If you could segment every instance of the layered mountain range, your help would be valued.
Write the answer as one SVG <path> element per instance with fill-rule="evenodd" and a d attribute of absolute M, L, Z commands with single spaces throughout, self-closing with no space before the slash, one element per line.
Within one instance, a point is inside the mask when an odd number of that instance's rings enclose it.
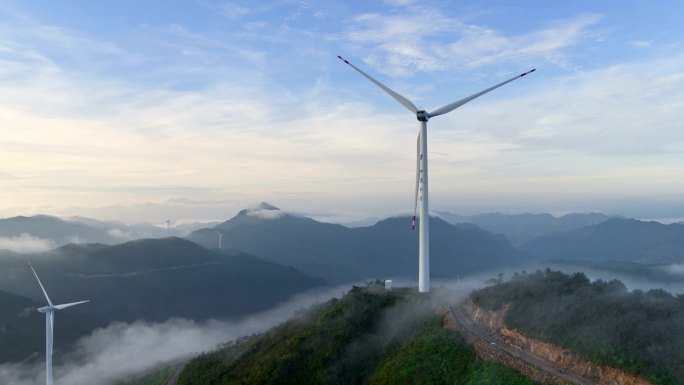
<path fill-rule="evenodd" d="M 319 222 L 313 219 L 288 213 L 266 203 L 253 208 L 240 211 L 234 218 L 213 227 L 197 230 L 186 238 L 206 247 L 217 247 L 219 234 L 223 234 L 222 247 L 240 250 L 286 266 L 292 266 L 311 276 L 320 277 L 330 282 L 346 282 L 374 278 L 413 278 L 417 273 L 417 260 L 418 236 L 417 231 L 412 231 L 408 217 L 389 218 L 378 222 L 373 226 L 350 228 L 341 225 Z M 455 279 L 458 274 L 466 274 L 503 266 L 512 266 L 526 261 L 524 253 L 512 247 L 504 236 L 491 233 L 473 225 L 452 225 L 435 216 L 430 222 L 431 238 L 431 259 L 432 277 L 437 278 Z"/>
<path fill-rule="evenodd" d="M 372 225 L 351 228 L 285 212 L 270 204 L 264 203 L 242 211 L 227 221 L 194 231 L 185 238 L 169 237 L 136 240 L 114 245 L 99 243 L 73 243 L 41 252 L 21 253 L 0 249 L 0 338 L 1 346 L 15 346 L 11 351 L 0 348 L 0 361 L 23 359 L 40 351 L 42 337 L 41 316 L 34 310 L 45 301 L 28 267 L 29 259 L 38 271 L 53 300 L 63 302 L 91 299 L 91 303 L 58 315 L 60 346 L 64 347 L 76 337 L 113 321 L 162 321 L 172 317 L 196 319 L 240 317 L 269 308 L 299 293 L 328 284 L 356 282 L 376 278 L 414 281 L 417 274 L 417 231 L 412 231 L 408 217 L 387 218 Z M 537 219 L 565 224 L 548 225 L 545 232 L 516 248 L 502 235 L 491 229 L 525 227 L 530 220 L 529 216 L 508 216 L 502 214 L 487 216 L 487 222 L 451 224 L 438 217 L 431 218 L 431 276 L 436 279 L 451 279 L 473 273 L 488 272 L 495 274 L 506 268 L 523 268 L 551 258 L 557 266 L 569 266 L 573 269 L 589 268 L 625 272 L 648 279 L 664 277 L 671 283 L 684 275 L 684 224 L 671 225 L 591 214 L 557 218 L 543 216 Z M 83 239 L 102 239 L 111 229 L 107 223 L 89 220 L 63 220 L 53 217 L 37 216 L 0 220 L 0 239 L 8 239 L 17 234 L 67 243 L 73 235 Z M 218 249 L 220 232 L 222 248 Z"/>
<path fill-rule="evenodd" d="M 628 261 L 647 264 L 668 264 L 684 262 L 684 224 L 671 224 L 667 225 L 656 222 L 648 222 L 631 219 L 614 218 L 607 221 L 591 226 L 582 227 L 577 229 L 543 235 L 524 244 L 521 248 L 536 258 L 551 259 L 578 259 L 598 261 L 612 260 L 621 261 Z"/>
<path fill-rule="evenodd" d="M 452 224 L 471 223 L 492 232 L 505 235 L 514 246 L 519 247 L 536 238 L 551 233 L 562 232 L 595 225 L 604 222 L 613 217 L 598 213 L 573 213 L 557 217 L 547 213 L 539 214 L 524 213 L 518 214 L 489 213 L 467 216 L 455 214 L 445 211 L 440 211 L 436 213 L 445 220 Z"/>
<path fill-rule="evenodd" d="M 36 215 L 34 216 L 22 216 L 0 219 L 0 249 L 7 249 L 20 252 L 29 252 L 42 251 L 72 243 L 88 243 L 117 244 L 137 239 L 154 238 L 166 236 L 167 232 L 165 227 L 161 227 L 146 223 L 130 225 L 114 221 L 102 221 L 90 218 L 79 217 L 61 218 L 45 215 Z M 170 235 L 184 236 L 197 229 L 208 225 L 205 223 L 174 224 L 170 231 Z"/>

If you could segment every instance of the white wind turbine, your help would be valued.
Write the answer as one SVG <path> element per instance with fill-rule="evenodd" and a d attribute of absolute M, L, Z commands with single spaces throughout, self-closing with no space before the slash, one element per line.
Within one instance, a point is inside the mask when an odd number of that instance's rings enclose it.
<path fill-rule="evenodd" d="M 219 243 L 218 245 L 219 250 L 222 249 L 222 238 L 224 234 L 223 233 L 219 231 L 218 234 L 218 239 Z"/>
<path fill-rule="evenodd" d="M 30 266 L 43 292 L 48 303 L 48 305 L 37 309 L 40 313 L 45 313 L 46 317 L 46 385 L 53 385 L 52 366 L 53 337 L 54 325 L 54 313 L 56 310 L 60 310 L 80 304 L 89 302 L 89 300 L 82 301 L 58 305 L 53 305 L 36 272 L 32 265 Z"/>
<path fill-rule="evenodd" d="M 419 292 L 430 292 L 429 280 L 430 276 L 429 265 L 429 225 L 428 184 L 427 141 L 427 121 L 431 118 L 448 113 L 457 108 L 497 88 L 535 71 L 535 68 L 491 87 L 449 104 L 430 112 L 420 110 L 409 100 L 378 81 L 340 56 L 337 57 L 383 90 L 416 116 L 421 125 L 417 141 L 417 159 L 416 182 L 413 224 L 415 229 L 416 211 L 420 199 L 419 232 Z"/>

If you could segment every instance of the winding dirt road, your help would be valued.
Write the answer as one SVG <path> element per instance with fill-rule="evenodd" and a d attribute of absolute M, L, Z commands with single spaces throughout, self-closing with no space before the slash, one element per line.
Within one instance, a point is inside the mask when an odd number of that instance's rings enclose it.
<path fill-rule="evenodd" d="M 187 362 L 180 362 L 182 363 L 178 363 L 174 371 L 174 372 L 167 382 L 166 385 L 175 385 L 181 372 L 184 367 L 186 363 Z"/>
<path fill-rule="evenodd" d="M 492 346 L 509 354 L 517 359 L 521 360 L 543 371 L 563 379 L 573 384 L 582 385 L 601 385 L 585 378 L 555 367 L 551 363 L 524 350 L 511 346 L 500 340 L 491 336 L 483 329 L 474 323 L 465 313 L 461 307 L 455 307 L 447 306 L 453 318 L 461 328 L 474 337 Z"/>

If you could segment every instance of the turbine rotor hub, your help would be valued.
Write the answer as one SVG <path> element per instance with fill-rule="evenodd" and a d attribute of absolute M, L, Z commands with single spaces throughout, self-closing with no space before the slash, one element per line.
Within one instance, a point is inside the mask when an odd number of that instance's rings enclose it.
<path fill-rule="evenodd" d="M 427 122 L 429 119 L 429 114 L 424 110 L 420 110 L 416 112 L 417 120 Z"/>

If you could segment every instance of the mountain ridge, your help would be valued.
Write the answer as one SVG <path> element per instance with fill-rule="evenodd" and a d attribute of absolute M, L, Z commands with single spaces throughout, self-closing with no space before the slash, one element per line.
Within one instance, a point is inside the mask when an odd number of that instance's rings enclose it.
<path fill-rule="evenodd" d="M 560 216 L 556 216 L 546 213 L 534 214 L 530 213 L 510 214 L 505 214 L 497 212 L 465 216 L 455 214 L 445 211 L 439 211 L 438 214 L 450 223 L 454 224 L 461 223 L 473 223 L 486 230 L 505 235 L 515 247 L 519 247 L 531 240 L 540 236 L 554 232 L 570 230 L 600 223 L 614 217 L 599 213 L 571 213 Z"/>
<path fill-rule="evenodd" d="M 219 231 L 223 234 L 223 247 L 237 249 L 283 265 L 295 267 L 309 275 L 323 278 L 330 282 L 350 282 L 371 278 L 413 278 L 417 273 L 418 232 L 411 230 L 410 218 L 401 216 L 384 219 L 371 226 L 350 228 L 337 224 L 323 223 L 310 218 L 281 211 L 269 204 L 268 209 L 242 210 L 232 218 L 214 227 L 198 230 L 189 235 L 187 239 L 209 248 L 218 246 Z M 452 225 L 437 216 L 431 219 L 431 237 L 433 276 L 437 278 L 454 278 L 458 275 L 482 270 L 495 266 L 505 266 L 514 265 L 525 260 L 525 254 L 513 248 L 504 236 L 489 232 L 472 225 Z"/>
<path fill-rule="evenodd" d="M 671 224 L 667 225 L 652 221 L 647 222 L 634 219 L 613 218 L 605 222 L 573 230 L 544 235 L 527 243 L 521 248 L 536 258 L 551 259 L 566 259 L 615 260 L 654 264 L 684 263 L 684 225 L 678 224 Z"/>

